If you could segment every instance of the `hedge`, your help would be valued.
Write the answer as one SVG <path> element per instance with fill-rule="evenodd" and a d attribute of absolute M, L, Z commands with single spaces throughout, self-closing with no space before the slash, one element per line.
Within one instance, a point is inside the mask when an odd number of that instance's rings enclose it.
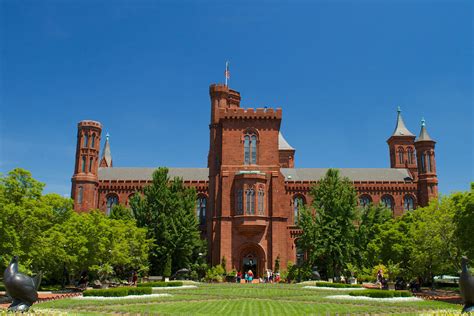
<path fill-rule="evenodd" d="M 322 287 L 341 288 L 359 288 L 363 287 L 361 285 L 353 284 L 334 283 L 324 282 L 315 282 L 316 286 Z"/>
<path fill-rule="evenodd" d="M 152 288 L 150 287 L 143 287 L 139 288 L 131 287 L 119 287 L 117 288 L 102 289 L 86 290 L 83 292 L 83 296 L 92 296 L 115 297 L 119 297 L 131 295 L 140 295 L 151 294 L 152 292 Z"/>
<path fill-rule="evenodd" d="M 349 292 L 348 294 L 352 296 L 365 296 L 375 298 L 383 298 L 404 297 L 412 297 L 412 293 L 407 291 L 382 290 L 368 289 L 364 291 L 359 291 Z"/>
<path fill-rule="evenodd" d="M 179 281 L 163 282 L 165 281 L 159 281 L 155 282 L 151 282 L 141 283 L 137 284 L 137 287 L 173 287 L 182 286 L 183 284 L 183 282 Z"/>

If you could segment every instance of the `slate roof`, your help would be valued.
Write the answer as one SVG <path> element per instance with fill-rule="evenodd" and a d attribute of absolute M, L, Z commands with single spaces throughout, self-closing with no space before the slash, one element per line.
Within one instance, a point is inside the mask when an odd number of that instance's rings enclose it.
<path fill-rule="evenodd" d="M 405 125 L 401 113 L 401 111 L 400 106 L 397 111 L 398 115 L 397 116 L 397 120 L 395 129 L 392 135 L 393 136 L 416 136 L 410 132 Z"/>
<path fill-rule="evenodd" d="M 115 167 L 113 168 L 99 168 L 98 176 L 100 180 L 151 180 L 153 172 L 158 168 L 144 168 L 122 167 Z M 208 181 L 209 172 L 208 168 L 169 168 L 168 176 L 171 178 L 178 177 L 183 178 L 184 181 Z"/>
<path fill-rule="evenodd" d="M 425 124 L 425 120 L 423 118 L 422 120 L 422 124 L 419 136 L 418 137 L 416 140 L 417 142 L 420 141 L 433 141 L 433 140 L 429 135 L 426 128 Z"/>
<path fill-rule="evenodd" d="M 290 145 L 289 144 L 284 137 L 281 132 L 279 132 L 279 136 L 278 141 L 279 150 L 294 150 L 294 148 Z"/>
<path fill-rule="evenodd" d="M 105 159 L 106 163 L 108 167 L 112 167 L 112 158 L 110 146 L 109 139 L 109 134 L 106 135 L 106 140 L 104 146 L 103 152 L 101 160 Z"/>
<path fill-rule="evenodd" d="M 407 169 L 385 168 L 342 168 L 337 170 L 339 170 L 341 176 L 347 177 L 352 181 L 399 181 L 403 182 L 406 180 L 412 180 L 410 175 Z M 285 181 L 317 181 L 324 177 L 328 169 L 329 168 L 281 168 L 280 170 L 285 177 Z"/>

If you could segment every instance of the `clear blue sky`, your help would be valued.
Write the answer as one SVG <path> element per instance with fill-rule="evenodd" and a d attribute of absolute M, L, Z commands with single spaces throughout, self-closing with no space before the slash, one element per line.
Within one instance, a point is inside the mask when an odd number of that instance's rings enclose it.
<path fill-rule="evenodd" d="M 244 107 L 283 107 L 282 131 L 289 143 L 296 148 L 296 167 L 389 167 L 389 156 L 386 141 L 394 129 L 397 105 L 401 106 L 406 124 L 413 133 L 419 134 L 421 117 L 425 117 L 430 135 L 435 139 L 440 190 L 443 194 L 466 189 L 474 179 L 473 150 L 473 1 L 457 1 L 247 1 L 240 4 L 223 1 L 47 1 L 0 0 L 0 85 L 1 132 L 0 172 L 6 172 L 18 166 L 30 170 L 36 178 L 47 184 L 46 191 L 69 195 L 71 177 L 73 172 L 77 122 L 84 119 L 99 120 L 110 135 L 114 166 L 137 166 L 205 167 L 208 148 L 210 108 L 208 84 L 223 81 L 225 59 L 231 62 L 231 87 L 241 92 Z"/>

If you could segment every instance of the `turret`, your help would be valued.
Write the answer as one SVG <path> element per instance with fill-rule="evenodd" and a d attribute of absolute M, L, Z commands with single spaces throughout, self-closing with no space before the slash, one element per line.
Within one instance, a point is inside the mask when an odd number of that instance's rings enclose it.
<path fill-rule="evenodd" d="M 98 177 L 99 155 L 102 126 L 99 122 L 88 120 L 78 122 L 77 142 L 74 173 L 72 179 L 72 187 L 71 196 L 74 201 L 74 209 L 77 211 L 89 211 L 90 209 L 97 208 L 97 190 L 99 182 Z"/>
<path fill-rule="evenodd" d="M 418 167 L 418 204 L 421 206 L 426 206 L 431 199 L 437 198 L 438 194 L 438 181 L 436 172 L 435 149 L 435 142 L 429 135 L 426 129 L 425 119 L 422 119 L 420 133 L 415 142 L 415 146 L 416 150 Z"/>
<path fill-rule="evenodd" d="M 390 164 L 391 168 L 408 168 L 411 172 L 414 177 L 416 177 L 417 169 L 414 144 L 415 136 L 406 127 L 402 117 L 400 107 L 398 107 L 397 114 L 397 118 L 396 125 L 394 131 L 390 137 L 387 141 L 389 147 L 390 159 Z"/>

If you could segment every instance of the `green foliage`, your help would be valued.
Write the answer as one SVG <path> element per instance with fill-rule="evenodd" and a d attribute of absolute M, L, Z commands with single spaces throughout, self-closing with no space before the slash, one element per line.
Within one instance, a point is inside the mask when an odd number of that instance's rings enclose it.
<path fill-rule="evenodd" d="M 163 276 L 166 277 L 170 277 L 172 272 L 171 268 L 172 266 L 172 260 L 170 255 L 168 255 L 166 260 L 165 263 L 163 271 Z"/>
<path fill-rule="evenodd" d="M 199 259 L 199 253 L 204 252 L 204 244 L 201 239 L 195 212 L 196 194 L 194 189 L 185 187 L 182 180 L 178 178 L 170 180 L 168 176 L 168 168 L 159 168 L 153 174 L 152 184 L 143 188 L 143 195 L 135 193 L 130 202 L 131 209 L 138 226 L 146 228 L 148 237 L 154 240 L 155 246 L 150 252 L 151 273 L 157 275 L 163 275 L 169 258 L 171 258 L 171 271 L 176 271 L 181 268 L 188 268 Z"/>
<path fill-rule="evenodd" d="M 405 291 L 384 290 L 368 289 L 367 290 L 350 292 L 348 294 L 352 296 L 362 296 L 376 298 L 385 298 L 404 297 L 411 297 L 413 296 L 411 292 Z"/>
<path fill-rule="evenodd" d="M 274 269 L 274 271 L 275 273 L 280 271 L 280 256 L 278 255 L 275 260 Z"/>
<path fill-rule="evenodd" d="M 112 297 L 121 297 L 131 295 L 141 295 L 152 294 L 152 287 L 119 287 L 117 288 L 102 289 L 86 290 L 83 292 L 83 296 L 87 297 L 88 296 Z"/>
<path fill-rule="evenodd" d="M 297 282 L 301 282 L 306 280 L 310 280 L 312 275 L 312 271 L 311 267 L 307 264 L 303 264 L 302 266 L 299 266 L 291 264 L 288 267 L 287 281 L 290 282 L 296 281 Z"/>
<path fill-rule="evenodd" d="M 208 282 L 216 282 L 218 283 L 223 282 L 224 278 L 224 270 L 222 266 L 223 265 L 216 265 L 208 270 L 205 276 L 205 281 Z"/>
<path fill-rule="evenodd" d="M 226 268 L 226 259 L 224 255 L 221 260 L 221 265 L 224 271 L 224 275 L 228 274 L 227 273 Z"/>
<path fill-rule="evenodd" d="M 112 207 L 112 208 L 110 216 L 111 219 L 120 220 L 130 221 L 134 218 L 132 214 L 130 209 L 121 204 L 117 204 Z"/>
<path fill-rule="evenodd" d="M 472 238 L 472 230 L 474 226 L 474 181 L 471 185 L 471 192 L 455 193 L 451 198 L 453 202 L 455 211 L 454 210 L 455 215 L 453 219 L 456 226 L 454 234 L 456 237 L 456 242 L 462 253 L 466 255 L 471 259 L 474 259 L 474 238 Z"/>
<path fill-rule="evenodd" d="M 359 288 L 363 287 L 361 285 L 353 284 L 334 283 L 326 282 L 316 282 L 315 285 L 321 287 L 341 288 Z"/>
<path fill-rule="evenodd" d="M 318 265 L 322 270 L 326 271 L 329 277 L 340 275 L 346 263 L 351 261 L 354 255 L 355 249 L 354 241 L 356 234 L 354 223 L 356 217 L 357 193 L 349 179 L 340 177 L 337 169 L 329 169 L 324 178 L 319 181 L 319 183 L 312 188 L 310 194 L 313 199 L 312 208 L 302 208 L 299 225 L 303 232 L 298 240 L 298 244 L 307 254 L 310 265 Z"/>
<path fill-rule="evenodd" d="M 149 288 L 156 287 L 173 287 L 182 286 L 183 284 L 183 282 L 179 281 L 174 281 L 166 282 L 162 281 L 159 281 L 155 282 L 138 283 L 137 286 L 138 287 L 151 287 Z"/>

